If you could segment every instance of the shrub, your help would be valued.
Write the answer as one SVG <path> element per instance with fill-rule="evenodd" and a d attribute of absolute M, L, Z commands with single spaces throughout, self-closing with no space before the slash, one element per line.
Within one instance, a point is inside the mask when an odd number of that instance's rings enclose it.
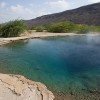
<path fill-rule="evenodd" d="M 0 24 L 0 37 L 2 35 L 1 32 L 1 30 L 3 26 L 4 25 Z"/>
<path fill-rule="evenodd" d="M 75 26 L 73 23 L 69 22 L 61 22 L 59 23 L 58 23 L 48 26 L 47 30 L 50 32 L 61 33 L 65 33 L 73 31 Z"/>
<path fill-rule="evenodd" d="M 100 26 L 90 26 L 90 31 L 96 32 L 100 32 Z"/>
<path fill-rule="evenodd" d="M 76 29 L 77 33 L 87 33 L 89 30 L 89 26 L 88 25 L 84 25 L 80 24 L 82 25 L 76 25 Z"/>
<path fill-rule="evenodd" d="M 0 31 L 2 27 L 2 26 L 0 23 Z"/>
<path fill-rule="evenodd" d="M 29 28 L 31 29 L 29 30 L 36 30 L 36 27 L 34 26 Z"/>
<path fill-rule="evenodd" d="M 38 32 L 43 32 L 45 28 L 43 26 L 39 26 L 33 29 L 37 30 L 35 31 Z"/>
<path fill-rule="evenodd" d="M 16 21 L 11 21 L 6 24 L 1 28 L 1 32 L 0 33 L 1 33 L 3 37 L 14 37 L 18 36 L 25 31 L 26 27 L 26 26 L 23 22 L 22 20 L 14 20 Z"/>
<path fill-rule="evenodd" d="M 1 32 L 2 25 L 0 23 L 0 30 Z"/>

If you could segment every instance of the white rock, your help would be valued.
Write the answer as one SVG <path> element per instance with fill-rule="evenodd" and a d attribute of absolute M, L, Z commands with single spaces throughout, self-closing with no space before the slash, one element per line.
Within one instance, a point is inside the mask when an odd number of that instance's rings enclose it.
<path fill-rule="evenodd" d="M 54 96 L 52 92 L 48 90 L 46 86 L 38 82 L 34 82 L 27 79 L 22 76 L 18 75 L 14 75 L 0 74 L 0 100 L 54 100 Z"/>

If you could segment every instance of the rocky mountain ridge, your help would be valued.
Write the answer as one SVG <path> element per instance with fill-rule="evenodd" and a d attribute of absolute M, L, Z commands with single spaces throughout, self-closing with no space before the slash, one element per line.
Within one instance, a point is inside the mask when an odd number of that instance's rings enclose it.
<path fill-rule="evenodd" d="M 99 26 L 100 24 L 100 1 L 99 3 L 95 3 L 95 4 L 88 5 L 74 9 L 65 11 L 63 12 L 52 14 L 46 15 L 39 17 L 37 17 L 37 18 L 25 21 L 29 26 L 37 26 L 48 25 L 53 23 L 62 22 L 69 21 L 73 22 L 77 24 L 83 24 L 94 25 Z"/>

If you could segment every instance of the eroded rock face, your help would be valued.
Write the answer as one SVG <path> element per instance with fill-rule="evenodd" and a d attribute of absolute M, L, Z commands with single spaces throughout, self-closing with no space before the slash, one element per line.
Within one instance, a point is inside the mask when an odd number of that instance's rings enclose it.
<path fill-rule="evenodd" d="M 54 96 L 52 92 L 48 90 L 46 86 L 38 82 L 34 82 L 29 80 L 22 76 L 18 75 L 12 75 L 0 74 L 0 100 L 54 100 Z"/>

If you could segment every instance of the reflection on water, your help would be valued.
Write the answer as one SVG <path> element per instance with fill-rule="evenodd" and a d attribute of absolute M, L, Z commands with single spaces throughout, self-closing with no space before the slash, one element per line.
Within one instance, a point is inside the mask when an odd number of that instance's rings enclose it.
<path fill-rule="evenodd" d="M 25 76 L 30 79 L 35 81 L 39 81 L 47 85 L 49 89 L 53 91 L 57 97 L 56 99 L 58 100 L 62 100 L 62 99 L 66 100 L 66 98 L 72 98 L 69 100 L 99 100 L 100 98 L 100 36 L 97 36 L 86 35 L 82 36 L 71 36 L 55 38 L 35 39 L 34 39 L 19 41 L 0 47 L 0 71 L 1 73 L 20 74 Z"/>

